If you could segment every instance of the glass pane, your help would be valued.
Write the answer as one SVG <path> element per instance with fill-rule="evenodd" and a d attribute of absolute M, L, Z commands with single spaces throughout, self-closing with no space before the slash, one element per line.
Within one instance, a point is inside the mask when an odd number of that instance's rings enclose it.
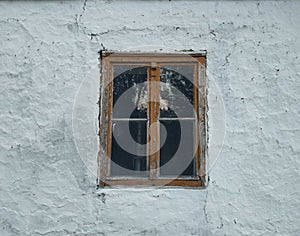
<path fill-rule="evenodd" d="M 146 121 L 116 121 L 112 123 L 112 135 L 111 158 L 111 176 L 126 176 L 130 175 L 135 176 L 142 176 L 146 175 L 146 167 L 147 163 L 146 152 L 146 143 L 147 137 L 146 133 L 147 123 Z"/>
<path fill-rule="evenodd" d="M 113 83 L 113 118 L 147 118 L 147 71 L 147 67 L 140 67 L 134 68 L 131 66 L 114 66 L 114 75 L 115 77 Z"/>
<path fill-rule="evenodd" d="M 160 116 L 165 118 L 170 117 L 195 117 L 194 106 L 194 96 L 193 73 L 193 66 L 173 66 L 166 68 L 162 67 L 160 70 L 160 82 L 161 80 L 160 89 L 160 104 L 161 102 L 160 111 Z"/>
<path fill-rule="evenodd" d="M 195 160 L 194 162 L 195 152 L 194 144 L 195 142 L 195 125 L 194 121 L 188 120 L 160 120 L 160 141 L 161 145 L 160 154 L 160 175 L 163 176 L 167 175 L 178 176 L 183 175 L 194 176 L 196 175 Z"/>

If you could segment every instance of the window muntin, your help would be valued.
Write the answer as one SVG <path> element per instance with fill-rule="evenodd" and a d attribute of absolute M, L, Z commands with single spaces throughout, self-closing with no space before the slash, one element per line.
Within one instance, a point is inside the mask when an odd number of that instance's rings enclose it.
<path fill-rule="evenodd" d="M 100 158 L 100 185 L 166 185 L 204 186 L 205 154 L 206 137 L 205 126 L 205 106 L 201 105 L 199 113 L 199 105 L 206 104 L 205 85 L 204 56 L 169 55 L 127 54 L 118 53 L 102 58 L 102 84 L 106 84 L 106 97 L 108 108 L 106 120 L 100 122 L 100 128 L 107 127 L 106 158 Z M 130 135 L 134 142 L 125 143 L 125 150 L 115 141 L 120 135 Z M 191 106 L 184 106 L 184 98 Z M 180 133 L 180 128 L 185 130 L 183 137 Z M 117 101 L 122 98 L 121 106 Z M 178 144 L 181 149 L 178 151 Z M 200 148 L 200 138 L 202 143 Z"/>

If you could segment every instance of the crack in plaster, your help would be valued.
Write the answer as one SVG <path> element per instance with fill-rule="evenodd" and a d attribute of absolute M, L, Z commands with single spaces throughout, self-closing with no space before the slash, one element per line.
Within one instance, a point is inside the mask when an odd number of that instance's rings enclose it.
<path fill-rule="evenodd" d="M 78 17 L 78 14 L 75 14 L 75 24 L 77 28 L 81 28 L 83 30 L 84 34 L 86 34 L 84 29 L 86 28 L 83 26 L 80 26 L 82 16 L 83 16 L 86 10 L 86 8 L 87 0 L 84 0 L 81 13 L 80 13 Z M 83 25 L 83 23 L 81 24 Z"/>
<path fill-rule="evenodd" d="M 87 0 L 84 0 L 82 8 L 82 11 L 80 15 L 79 16 L 79 21 L 85 12 L 86 8 Z"/>
<path fill-rule="evenodd" d="M 205 216 L 205 220 L 207 224 L 209 223 L 207 209 L 206 210 L 207 205 L 208 195 L 208 191 L 207 189 L 205 198 L 204 202 L 203 211 Z"/>
<path fill-rule="evenodd" d="M 115 33 L 128 32 L 142 32 L 148 30 L 146 31 L 151 31 L 151 29 L 147 27 L 145 28 L 138 28 L 136 29 L 132 28 L 128 28 L 125 26 L 120 29 L 112 30 L 107 30 L 102 32 L 96 33 L 91 33 L 86 35 L 89 35 L 91 38 L 92 41 L 93 37 L 97 38 L 95 37 L 99 36 L 104 35 L 111 33 Z"/>
<path fill-rule="evenodd" d="M 225 55 L 225 63 L 221 66 L 224 66 L 229 63 L 229 62 L 228 58 L 232 55 L 231 54 L 230 52 L 226 57 Z"/>

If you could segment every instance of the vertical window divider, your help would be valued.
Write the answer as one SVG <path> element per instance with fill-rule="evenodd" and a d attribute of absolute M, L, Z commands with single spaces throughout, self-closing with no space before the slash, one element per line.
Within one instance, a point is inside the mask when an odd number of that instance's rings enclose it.
<path fill-rule="evenodd" d="M 195 126 L 195 149 L 196 169 L 198 177 L 200 174 L 200 168 L 201 164 L 200 159 L 200 151 L 199 134 L 200 130 L 199 132 L 199 88 L 198 77 L 199 79 L 198 70 L 198 64 L 195 64 L 193 68 L 193 80 L 194 78 L 193 84 L 194 100 L 194 108 L 196 113 Z"/>
<path fill-rule="evenodd" d="M 148 86 L 149 90 L 148 103 L 148 115 L 149 119 L 148 126 L 148 149 L 149 167 L 150 179 L 157 179 L 159 176 L 159 123 L 158 123 L 160 104 L 159 98 L 160 86 L 159 88 L 160 82 L 160 70 L 156 63 L 152 62 L 149 68 L 149 81 Z"/>

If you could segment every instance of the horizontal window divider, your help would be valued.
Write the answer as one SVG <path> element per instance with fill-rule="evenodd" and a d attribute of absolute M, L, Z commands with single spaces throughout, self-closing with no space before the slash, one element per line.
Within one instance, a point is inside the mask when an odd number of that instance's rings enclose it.
<path fill-rule="evenodd" d="M 165 180 L 173 179 L 182 180 L 198 180 L 201 179 L 197 176 L 178 176 L 180 177 L 174 176 L 160 176 L 156 179 Z"/>
<path fill-rule="evenodd" d="M 149 119 L 145 118 L 111 118 L 112 121 L 146 121 Z"/>
<path fill-rule="evenodd" d="M 195 117 L 183 117 L 181 118 L 159 118 L 159 120 L 192 120 L 196 121 L 198 119 Z"/>

